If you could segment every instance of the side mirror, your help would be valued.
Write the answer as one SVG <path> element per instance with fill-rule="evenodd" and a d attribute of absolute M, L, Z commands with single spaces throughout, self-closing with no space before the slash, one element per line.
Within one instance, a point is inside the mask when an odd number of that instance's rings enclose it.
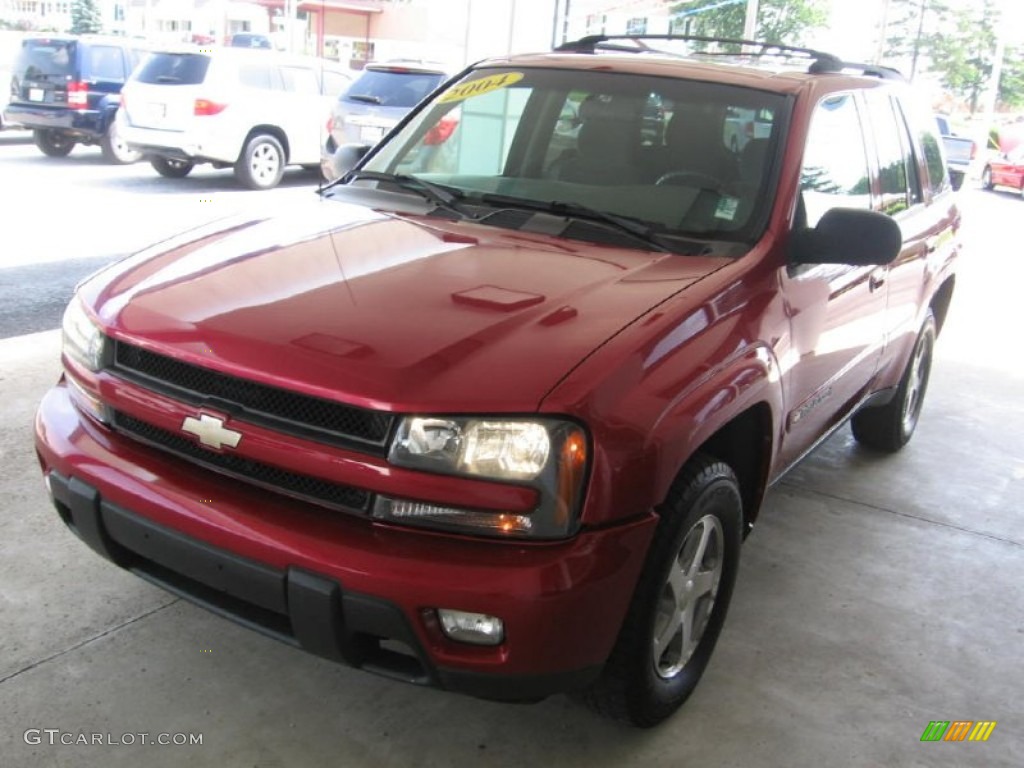
<path fill-rule="evenodd" d="M 331 175 L 330 181 L 337 179 L 354 168 L 370 149 L 372 145 L 352 144 L 344 144 L 337 149 L 331 158 L 329 171 L 331 172 L 325 175 Z"/>
<path fill-rule="evenodd" d="M 891 263 L 898 255 L 902 246 L 902 234 L 898 224 L 890 217 L 882 213 L 857 209 L 835 208 L 825 212 L 815 228 L 795 231 L 790 244 L 790 259 L 793 264 L 843 264 L 857 266 L 883 265 Z"/>

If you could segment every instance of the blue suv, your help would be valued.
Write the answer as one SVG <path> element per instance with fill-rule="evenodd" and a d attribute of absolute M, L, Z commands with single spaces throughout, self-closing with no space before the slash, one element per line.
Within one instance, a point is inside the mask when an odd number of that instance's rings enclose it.
<path fill-rule="evenodd" d="M 118 138 L 114 117 L 120 102 L 120 90 L 143 53 L 125 39 L 87 36 L 38 36 L 24 39 L 12 69 L 10 102 L 4 112 L 4 120 L 32 129 L 36 146 L 49 157 L 65 157 L 77 143 L 92 145 L 99 144 L 106 161 L 119 164 L 132 163 L 140 157 Z"/>

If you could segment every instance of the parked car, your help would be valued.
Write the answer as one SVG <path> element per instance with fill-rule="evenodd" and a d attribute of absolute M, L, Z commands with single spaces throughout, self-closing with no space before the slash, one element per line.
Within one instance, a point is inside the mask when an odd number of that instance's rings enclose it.
<path fill-rule="evenodd" d="M 122 86 L 143 53 L 136 43 L 125 39 L 86 35 L 77 36 L 30 36 L 23 40 L 13 67 L 10 102 L 4 111 L 4 122 L 32 128 L 35 144 L 49 157 L 66 157 L 76 144 L 99 145 L 106 161 L 118 164 L 135 162 L 139 155 L 128 148 L 118 132 L 115 117 L 119 105 Z"/>
<path fill-rule="evenodd" d="M 46 485 L 62 521 L 103 557 L 227 617 L 318 655 L 401 680 L 501 700 L 529 700 L 571 690 L 600 712 L 647 727 L 669 717 L 695 689 L 722 629 L 739 566 L 742 540 L 755 525 L 766 489 L 843 423 L 867 450 L 897 452 L 912 438 L 921 415 L 936 341 L 953 296 L 960 218 L 933 119 L 895 73 L 800 49 L 765 73 L 748 62 L 788 48 L 759 46 L 741 58 L 670 55 L 601 35 L 556 51 L 479 62 L 417 107 L 383 142 L 339 151 L 350 166 L 338 182 L 276 218 L 247 214 L 188 232 L 114 265 L 81 284 L 64 317 L 63 376 L 39 406 L 34 437 Z M 753 110 L 771 128 L 736 155 L 723 143 L 730 109 Z M 643 117 L 652 93 L 673 112 L 659 143 L 648 144 Z M 450 148 L 429 171 L 419 171 L 421 152 L 443 130 Z M 129 114 L 154 100 L 130 94 Z M 565 122 L 582 120 L 571 149 Z"/>
<path fill-rule="evenodd" d="M 959 190 L 963 183 L 977 154 L 977 145 L 975 141 L 967 137 L 960 136 L 952 130 L 948 117 L 944 115 L 936 115 L 936 120 L 941 138 L 952 183 L 954 190 Z"/>
<path fill-rule="evenodd" d="M 987 190 L 991 190 L 998 186 L 1010 188 L 1019 192 L 1024 198 L 1024 145 L 1019 145 L 1006 153 L 1001 153 L 987 162 L 982 172 L 982 185 Z"/>
<path fill-rule="evenodd" d="M 147 57 L 123 89 L 124 106 L 119 117 L 119 130 L 131 147 L 144 154 L 158 173 L 169 178 L 185 178 L 197 163 L 210 163 L 219 168 L 233 167 L 238 182 L 251 189 L 268 189 L 278 185 L 287 164 L 319 168 L 321 135 L 317 129 L 331 100 L 351 82 L 348 73 L 334 62 L 275 53 L 232 48 L 157 51 Z"/>
<path fill-rule="evenodd" d="M 274 47 L 269 37 L 265 35 L 252 33 L 237 33 L 230 37 L 227 44 L 232 47 L 238 47 L 255 49 L 272 50 Z"/>
<path fill-rule="evenodd" d="M 340 94 L 332 109 L 322 153 L 322 174 L 329 181 L 338 177 L 334 169 L 334 156 L 341 145 L 376 143 L 418 103 L 440 85 L 447 77 L 445 70 L 437 64 L 415 60 L 398 60 L 367 65 L 348 90 Z"/>
<path fill-rule="evenodd" d="M 9 122 L 5 114 L 5 109 L 9 101 L 9 92 L 3 85 L 9 83 L 11 79 L 9 72 L 0 70 L 0 131 L 24 127 L 19 124 Z"/>

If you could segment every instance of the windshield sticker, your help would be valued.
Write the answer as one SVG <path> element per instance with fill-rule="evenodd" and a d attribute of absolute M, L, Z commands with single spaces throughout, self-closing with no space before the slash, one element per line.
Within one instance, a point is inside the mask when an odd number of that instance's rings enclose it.
<path fill-rule="evenodd" d="M 722 196 L 719 200 L 714 214 L 715 218 L 722 219 L 729 221 L 734 221 L 740 200 L 738 198 L 727 196 Z"/>
<path fill-rule="evenodd" d="M 478 96 L 509 86 L 523 79 L 525 73 L 517 72 L 509 72 L 477 79 L 462 83 L 453 87 L 438 99 L 438 103 L 448 103 Z"/>

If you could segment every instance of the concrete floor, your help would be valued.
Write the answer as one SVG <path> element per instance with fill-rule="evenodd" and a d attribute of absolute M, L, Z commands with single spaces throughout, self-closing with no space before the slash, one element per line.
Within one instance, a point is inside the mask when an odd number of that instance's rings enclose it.
<path fill-rule="evenodd" d="M 46 501 L 30 442 L 31 414 L 41 394 L 57 375 L 56 332 L 0 341 L 0 627 L 0 767 L 27 766 L 387 766 L 520 765 L 597 766 L 1020 766 L 1024 760 L 1024 600 L 1024 538 L 1019 521 L 1024 504 L 1024 367 L 1010 332 L 1024 274 L 1019 244 L 1024 203 L 1010 194 L 964 192 L 968 250 L 948 327 L 941 338 L 922 422 L 910 446 L 894 458 L 859 451 L 845 428 L 772 490 L 755 532 L 745 545 L 737 590 L 718 648 L 699 689 L 677 716 L 655 731 L 637 731 L 598 718 L 561 696 L 530 706 L 500 705 L 394 683 L 301 654 L 182 602 L 100 560 L 64 529 Z M 26 744 L 22 734 L 31 728 L 83 733 L 203 733 L 202 746 L 58 746 Z M 996 720 L 998 724 L 987 743 L 922 743 L 919 738 L 930 720 Z"/>

